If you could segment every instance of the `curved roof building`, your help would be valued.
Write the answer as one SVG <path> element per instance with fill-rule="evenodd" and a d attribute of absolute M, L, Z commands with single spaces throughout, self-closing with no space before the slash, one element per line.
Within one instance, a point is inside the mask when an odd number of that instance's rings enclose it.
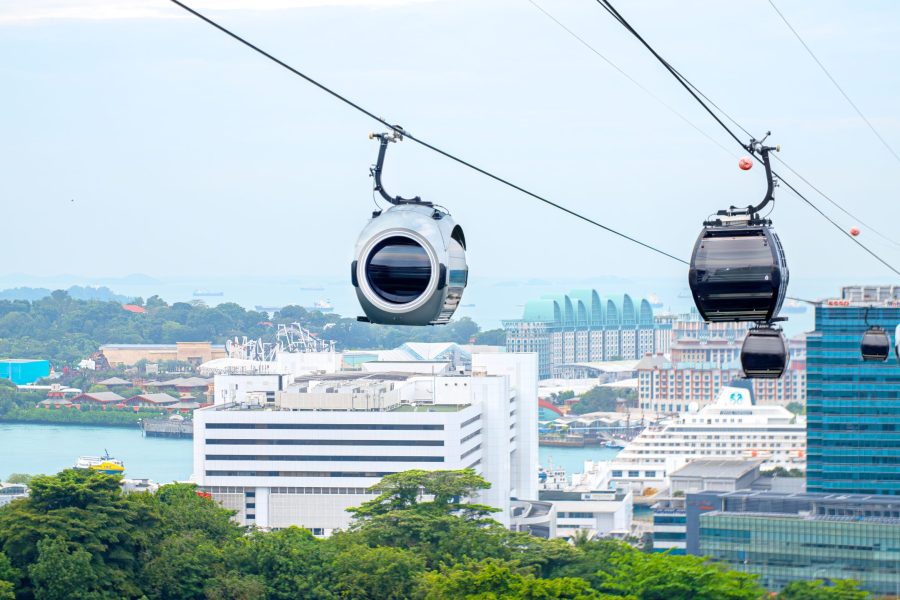
<path fill-rule="evenodd" d="M 507 334 L 507 350 L 511 352 L 536 352 L 539 356 L 539 370 L 541 378 L 557 377 L 566 366 L 580 363 L 641 358 L 646 354 L 666 349 L 671 324 L 656 324 L 650 302 L 645 299 L 635 299 L 629 295 L 603 296 L 594 289 L 580 289 L 564 294 L 551 294 L 525 302 L 522 319 L 503 321 Z"/>

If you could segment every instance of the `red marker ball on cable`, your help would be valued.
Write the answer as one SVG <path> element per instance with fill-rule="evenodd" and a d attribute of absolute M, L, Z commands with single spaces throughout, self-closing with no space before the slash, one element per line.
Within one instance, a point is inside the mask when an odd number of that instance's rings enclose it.
<path fill-rule="evenodd" d="M 748 157 L 744 157 L 739 160 L 739 169 L 746 171 L 751 169 L 753 165 L 752 159 Z"/>
<path fill-rule="evenodd" d="M 860 230 L 858 227 L 854 226 L 855 227 L 851 227 L 850 232 L 851 235 L 855 237 L 859 235 L 860 234 Z"/>

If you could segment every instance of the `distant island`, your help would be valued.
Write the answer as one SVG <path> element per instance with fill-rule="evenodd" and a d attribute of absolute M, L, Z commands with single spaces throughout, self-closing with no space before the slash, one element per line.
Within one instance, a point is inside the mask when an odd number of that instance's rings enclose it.
<path fill-rule="evenodd" d="M 80 300 L 114 301 L 121 303 L 129 302 L 132 298 L 117 294 L 107 287 L 77 286 L 70 286 L 65 292 L 73 299 Z M 52 289 L 40 287 L 18 287 L 0 290 L 0 300 L 20 300 L 33 301 L 52 296 Z"/>

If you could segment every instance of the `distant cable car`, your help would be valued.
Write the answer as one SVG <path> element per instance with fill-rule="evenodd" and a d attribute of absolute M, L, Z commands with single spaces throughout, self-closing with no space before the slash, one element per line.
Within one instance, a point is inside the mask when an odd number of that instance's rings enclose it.
<path fill-rule="evenodd" d="M 890 352 L 890 340 L 884 328 L 874 325 L 869 325 L 868 320 L 868 308 L 866 308 L 865 317 L 866 324 L 868 328 L 864 333 L 860 345 L 860 351 L 864 362 L 884 362 L 888 359 Z"/>
<path fill-rule="evenodd" d="M 384 211 L 376 211 L 358 238 L 351 270 L 351 278 L 365 316 L 358 319 L 374 323 L 401 325 L 435 325 L 448 323 L 458 306 L 467 283 L 468 271 L 465 255 L 465 238 L 462 230 L 447 212 L 417 197 L 409 199 L 387 195 L 381 183 L 381 172 L 388 143 L 402 141 L 402 130 L 398 128 L 388 133 L 369 135 L 380 140 L 379 156 L 371 172 L 375 180 L 375 190 L 393 206 Z"/>
<path fill-rule="evenodd" d="M 706 321 L 720 322 L 725 321 L 769 322 L 776 318 L 787 293 L 789 273 L 781 243 L 769 220 L 759 217 L 759 211 L 772 201 L 775 184 L 769 161 L 769 152 L 779 147 L 765 147 L 761 141 L 751 140 L 747 150 L 760 153 L 765 167 L 768 187 L 766 195 L 759 205 L 740 208 L 734 206 L 718 212 L 716 218 L 706 222 L 695 244 L 689 272 L 689 283 L 698 311 Z"/>
<path fill-rule="evenodd" d="M 788 366 L 789 356 L 788 346 L 782 332 L 779 328 L 768 325 L 763 325 L 749 330 L 743 342 L 740 359 L 746 377 L 752 378 L 776 379 L 781 377 Z"/>
<path fill-rule="evenodd" d="M 863 360 L 867 362 L 886 362 L 890 353 L 890 341 L 886 332 L 883 328 L 876 326 L 871 326 L 863 335 L 860 347 Z"/>

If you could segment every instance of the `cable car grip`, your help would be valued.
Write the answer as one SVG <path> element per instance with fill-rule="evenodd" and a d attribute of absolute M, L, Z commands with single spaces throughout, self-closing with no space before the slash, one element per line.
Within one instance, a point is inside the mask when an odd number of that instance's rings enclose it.
<path fill-rule="evenodd" d="M 370 176 L 374 178 L 374 189 L 388 202 L 395 205 L 413 203 L 430 204 L 422 201 L 420 197 L 406 198 L 399 196 L 392 197 L 385 191 L 381 179 L 386 152 L 389 143 L 398 142 L 403 140 L 403 128 L 399 126 L 393 126 L 392 131 L 383 133 L 369 133 L 369 139 L 378 139 L 380 143 L 376 164 L 370 167 Z"/>

